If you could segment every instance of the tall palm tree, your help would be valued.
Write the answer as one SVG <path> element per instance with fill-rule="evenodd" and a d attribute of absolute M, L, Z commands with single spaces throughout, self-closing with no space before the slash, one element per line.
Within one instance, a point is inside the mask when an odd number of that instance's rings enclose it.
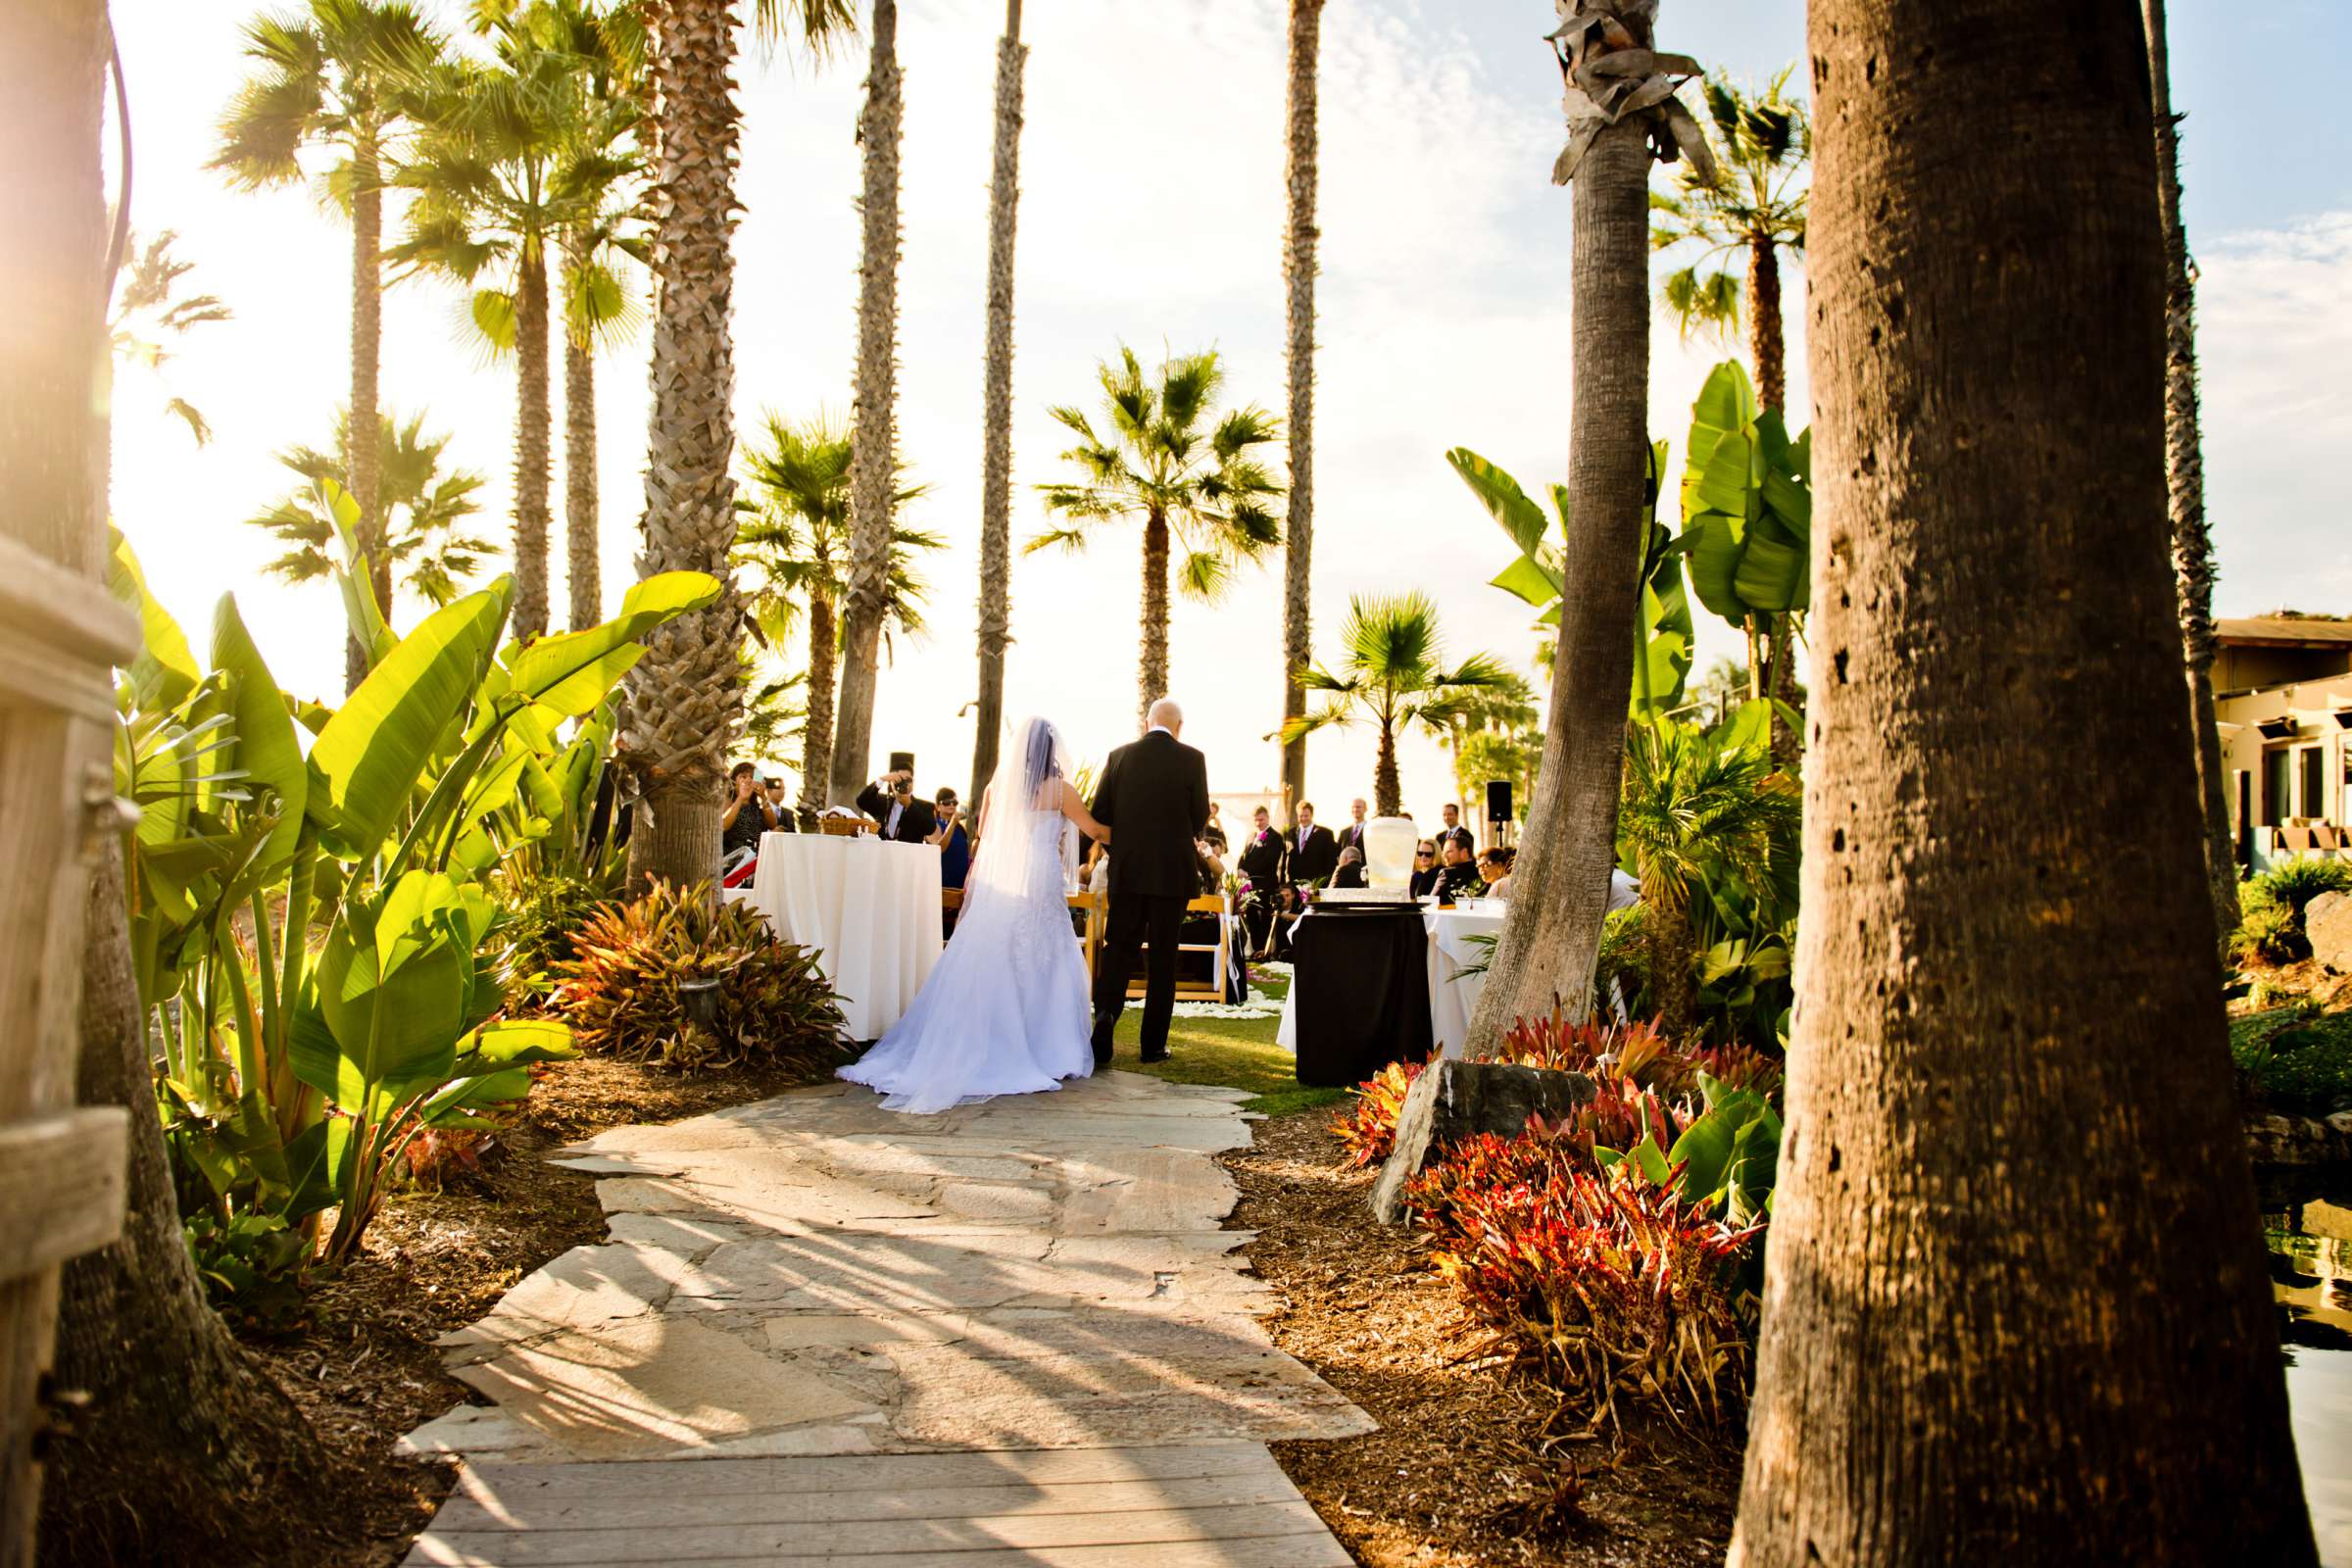
<path fill-rule="evenodd" d="M 167 228 L 141 248 L 135 235 L 125 234 L 124 271 L 119 274 L 108 324 L 113 359 L 157 369 L 172 356 L 168 343 L 197 326 L 230 319 L 232 312 L 217 295 L 180 295 L 177 285 L 196 266 L 172 254 L 177 235 Z M 209 442 L 212 430 L 202 413 L 182 397 L 169 396 L 165 411 L 183 420 L 199 447 Z"/>
<path fill-rule="evenodd" d="M 1726 871 L 1759 886 L 1780 862 L 1793 862 L 1801 819 L 1801 797 L 1793 777 L 1777 769 L 1767 748 L 1724 745 L 1694 726 L 1670 721 L 1631 727 L 1618 822 L 1621 846 L 1632 854 L 1641 882 L 1652 995 L 1661 1009 L 1663 1031 L 1675 1040 L 1694 1040 L 1698 942 L 1690 911 L 1713 872 Z"/>
<path fill-rule="evenodd" d="M 9 489 L 0 530 L 10 549 L 12 604 L 42 595 L 40 623 L 14 626 L 8 716 L 10 857 L 0 966 L 1 1115 L 11 1156 L 8 1283 L 0 1291 L 0 1559 L 15 1564 L 229 1560 L 253 1553 L 252 1499 L 281 1486 L 304 1494 L 335 1493 L 346 1477 L 302 1411 L 210 1309 L 179 1221 L 126 931 L 119 837 L 84 809 L 74 783 L 107 766 L 106 712 L 74 698 L 103 667 L 43 668 L 30 650 L 109 648 L 122 635 L 103 608 L 109 429 L 105 389 L 110 237 L 100 137 L 111 26 L 101 0 L 62 0 L 13 9 L 0 64 L 0 185 L 10 197 L 0 258 L 11 312 L 0 394 L 0 469 Z M 107 1176 L 115 1190 L 60 1183 L 58 1166 L 39 1159 L 36 1122 L 78 1105 L 119 1107 Z M 84 1391 L 87 1406 L 63 1423 L 38 1396 L 42 1388 Z M 121 1216 L 103 1247 L 86 1251 L 87 1221 Z M 59 1188 L 54 1196 L 16 1198 L 29 1177 Z M 315 1540 L 281 1534 L 283 1554 L 307 1554 Z"/>
<path fill-rule="evenodd" d="M 640 887 L 655 876 L 686 886 L 716 882 L 727 751 L 741 723 L 743 605 L 728 572 L 737 524 L 733 476 L 733 345 L 729 327 L 738 112 L 733 100 L 734 8 L 729 0 L 647 0 L 648 57 L 655 106 L 650 175 L 655 334 L 640 573 L 691 568 L 715 574 L 725 586 L 711 606 L 673 620 L 647 639 L 648 654 L 628 672 L 622 780 L 640 807 L 629 844 L 631 881 Z M 808 51 L 819 55 L 856 21 L 849 0 L 755 0 L 755 24 L 771 35 L 790 26 Z"/>
<path fill-rule="evenodd" d="M 1009 519 L 1013 267 L 1018 192 L 1018 158 L 1026 47 L 1020 41 L 1021 0 L 1006 0 L 1004 31 L 999 45 L 995 122 L 994 174 L 991 182 L 984 405 L 981 555 L 977 622 L 979 678 L 972 780 L 967 800 L 980 802 L 996 770 L 1003 714 L 1004 662 L 1009 636 Z"/>
<path fill-rule="evenodd" d="M 2142 20 L 2130 6 L 2068 6 L 2057 49 L 2039 0 L 1811 0 L 1808 40 L 1821 128 L 1807 333 L 1824 507 L 1814 528 L 1813 713 L 1788 1104 L 1744 1475 L 1730 1560 L 1760 1568 L 1815 1563 L 2313 1563 L 2251 1177 L 2230 1073 L 2186 727 L 2179 721 L 2180 667 L 2164 517 L 2164 268 Z"/>
<path fill-rule="evenodd" d="M 1615 821 L 1640 597 L 1651 454 L 1645 427 L 1648 378 L 1647 184 L 1651 158 L 1690 155 L 1705 174 L 1711 159 L 1694 122 L 1670 91 L 1676 77 L 1697 74 L 1695 61 L 1652 52 L 1655 0 L 1559 0 L 1563 23 L 1552 39 L 1567 91 L 1569 141 L 1553 168 L 1553 181 L 1573 184 L 1571 398 L 1566 511 L 1580 521 L 1578 548 L 1566 553 L 1544 750 L 1513 876 L 1513 899 L 1465 1045 L 1472 1057 L 1492 1057 L 1516 1018 L 1540 1016 L 1560 1004 L 1581 1016 L 1589 1003 L 1616 840 Z"/>
<path fill-rule="evenodd" d="M 388 414 L 380 418 L 376 467 L 386 537 L 382 552 L 396 581 L 437 608 L 452 602 L 497 547 L 462 530 L 479 509 L 476 496 L 485 478 L 471 469 L 440 470 L 450 434 L 425 435 L 421 413 L 403 422 Z M 278 462 L 303 481 L 298 489 L 246 521 L 270 532 L 291 548 L 263 570 L 290 584 L 326 579 L 331 575 L 332 521 L 317 510 L 313 488 L 323 479 L 349 489 L 351 428 L 348 414 L 339 411 L 331 452 L 297 445 L 278 454 Z M 390 620 L 393 606 L 385 601 L 380 607 Z"/>
<path fill-rule="evenodd" d="M 1686 168 L 1672 196 L 1652 192 L 1651 245 L 1661 251 L 1695 248 L 1697 255 L 1667 276 L 1661 294 L 1686 332 L 1701 324 L 1736 331 L 1744 310 L 1760 406 L 1785 409 L 1786 352 L 1782 313 L 1781 252 L 1804 253 L 1812 131 L 1805 104 L 1787 92 L 1791 67 L 1773 77 L 1761 94 L 1746 95 L 1719 74 L 1708 77 L 1702 94 L 1714 131 L 1716 178 L 1710 180 Z M 1739 278 L 1713 264 L 1738 256 L 1744 267 L 1744 303 Z"/>
<path fill-rule="evenodd" d="M 896 56 L 897 0 L 872 0 L 872 33 L 865 105 L 858 126 L 863 155 L 862 240 L 854 422 L 858 449 L 853 460 L 851 578 L 843 624 L 844 662 L 828 793 L 832 804 L 849 805 L 866 782 L 886 582 L 896 457 L 896 374 L 897 280 L 901 234 L 899 219 L 902 78 Z"/>
<path fill-rule="evenodd" d="M 1082 549 L 1093 525 L 1132 519 L 1143 524 L 1139 718 L 1169 689 L 1168 637 L 1172 554 L 1181 547 L 1184 560 L 1174 564 L 1179 587 L 1188 597 L 1211 604 L 1223 595 L 1237 563 L 1256 561 L 1281 541 L 1280 525 L 1267 507 L 1283 490 L 1257 455 L 1279 432 L 1273 418 L 1253 405 L 1211 416 L 1225 379 L 1215 351 L 1168 358 L 1149 376 L 1133 352 L 1122 346 L 1117 361 L 1099 366 L 1105 429 L 1100 436 L 1084 412 L 1073 406 L 1054 407 L 1051 415 L 1079 437 L 1079 444 L 1061 456 L 1084 473 L 1082 481 L 1040 485 L 1047 509 L 1065 519 L 1064 525 L 1028 540 L 1025 554 L 1051 547 Z"/>
<path fill-rule="evenodd" d="M 764 439 L 745 452 L 746 476 L 752 492 L 733 557 L 739 576 L 751 573 L 747 622 L 754 636 L 773 648 L 783 643 L 805 612 L 807 619 L 807 672 L 801 809 L 811 812 L 822 809 L 833 744 L 839 612 L 848 588 L 854 437 L 820 416 L 797 425 L 769 414 Z M 886 589 L 885 646 L 894 633 L 920 633 L 928 585 L 913 569 L 914 555 L 946 548 L 943 537 L 894 525 Z M 926 494 L 924 486 L 901 486 L 894 495 L 894 511 Z"/>
<path fill-rule="evenodd" d="M 1317 268 L 1318 91 L 1319 28 L 1324 0 L 1291 0 L 1287 100 L 1286 177 L 1288 204 L 1284 259 L 1287 299 L 1288 446 L 1290 472 L 1285 531 L 1283 786 L 1293 806 L 1305 797 L 1306 731 L 1292 734 L 1291 722 L 1306 713 L 1305 691 L 1298 676 L 1311 657 L 1310 567 L 1312 533 L 1312 455 L 1314 282 Z"/>
<path fill-rule="evenodd" d="M 438 66 L 419 90 L 421 126 L 394 183 L 416 191 L 406 239 L 386 253 L 395 264 L 439 271 L 474 288 L 471 316 L 476 328 L 495 348 L 515 353 L 517 380 L 514 461 L 514 632 L 528 638 L 549 628 L 549 551 L 551 524 L 550 262 L 564 242 L 605 215 L 612 190 L 634 179 L 640 164 L 626 141 L 637 124 L 638 109 L 629 97 L 599 92 L 592 58 L 572 52 L 579 41 L 562 9 L 545 4 L 475 14 L 494 45 L 495 63 L 454 62 Z"/>
<path fill-rule="evenodd" d="M 1458 781 L 1461 777 L 1466 745 L 1474 735 L 1514 736 L 1533 728 L 1541 716 L 1533 687 L 1526 677 L 1507 665 L 1498 665 L 1501 678 L 1493 684 L 1467 687 L 1424 707 L 1419 716 L 1420 725 L 1447 746 Z"/>
<path fill-rule="evenodd" d="M 382 288 L 382 197 L 387 172 L 409 121 L 410 85 L 442 49 L 442 39 L 406 0 L 311 0 L 302 10 L 258 17 L 245 26 L 246 53 L 258 66 L 232 100 L 220 122 L 219 151 L 208 166 L 248 190 L 291 183 L 303 176 L 297 155 L 307 146 L 329 146 L 338 156 L 325 177 L 325 194 L 347 214 L 354 227 L 349 411 L 361 429 L 377 420 Z M 383 525 L 373 453 L 362 445 L 350 490 L 360 510 L 359 538 L 368 557 L 372 585 L 380 602 L 390 602 L 390 569 L 382 555 Z M 368 658 L 355 639 L 346 639 L 346 687 L 354 689 L 368 671 Z"/>
<path fill-rule="evenodd" d="M 642 150 L 624 167 L 609 165 L 580 192 L 580 216 L 562 235 L 566 578 L 569 629 L 582 630 L 603 621 L 595 350 L 634 336 L 644 317 L 624 263 L 647 266 L 651 258 L 643 228 Z M 604 151 L 617 151 L 644 133 L 646 84 L 642 11 L 630 0 L 615 0 L 604 10 L 592 0 L 544 0 L 562 33 L 561 46 L 580 60 L 591 101 L 625 106 L 588 122 L 590 139 L 605 138 Z"/>
<path fill-rule="evenodd" d="M 2219 936 L 2226 936 L 2239 924 L 2238 870 L 2230 829 L 2211 675 L 2215 650 L 2211 606 L 2214 570 L 2212 539 L 2205 512 L 2195 331 L 2195 279 L 2181 220 L 2178 122 L 2170 98 L 2166 8 L 2163 0 L 2143 0 L 2157 154 L 2158 201 L 2166 263 L 2165 319 L 2167 364 L 2165 390 L 2168 487 L 2177 598 L 2205 836 L 2207 870 Z"/>
<path fill-rule="evenodd" d="M 1287 744 L 1318 729 L 1369 720 L 1378 730 L 1374 790 L 1379 815 L 1392 816 L 1401 813 L 1401 794 L 1396 745 L 1398 727 L 1414 724 L 1439 706 L 1458 703 L 1475 692 L 1506 690 L 1515 676 L 1490 654 L 1475 654 L 1449 669 L 1445 662 L 1437 609 L 1429 596 L 1418 591 L 1392 597 L 1354 598 L 1342 633 L 1343 655 L 1338 672 L 1310 665 L 1297 672 L 1303 689 L 1327 694 L 1322 709 L 1287 720 L 1276 735 Z"/>

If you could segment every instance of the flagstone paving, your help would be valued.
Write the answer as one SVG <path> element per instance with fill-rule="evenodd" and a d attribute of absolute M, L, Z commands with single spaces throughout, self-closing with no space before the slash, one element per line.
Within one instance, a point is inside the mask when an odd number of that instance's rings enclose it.
<path fill-rule="evenodd" d="M 597 1176 L 611 1240 L 567 1252 L 513 1288 L 485 1319 L 443 1338 L 451 1371 L 493 1402 L 461 1407 L 410 1434 L 406 1448 L 466 1461 L 458 1491 L 407 1560 L 412 1564 L 817 1563 L 886 1564 L 1340 1568 L 1349 1561 L 1264 1451 L 1268 1441 L 1347 1437 L 1371 1430 L 1369 1418 L 1271 1342 L 1256 1320 L 1273 1302 L 1239 1251 L 1251 1235 L 1220 1228 L 1239 1196 L 1213 1154 L 1250 1143 L 1243 1092 L 1109 1072 L 1046 1095 L 998 1100 L 924 1117 L 884 1111 L 869 1091 L 836 1084 L 667 1126 L 616 1128 L 563 1152 L 558 1161 Z"/>

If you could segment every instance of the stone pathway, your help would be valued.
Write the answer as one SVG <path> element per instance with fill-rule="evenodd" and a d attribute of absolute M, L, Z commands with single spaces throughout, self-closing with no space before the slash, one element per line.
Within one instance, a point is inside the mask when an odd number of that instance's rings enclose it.
<path fill-rule="evenodd" d="M 1205 1568 L 1344 1568 L 1349 1560 L 1265 1452 L 1267 1441 L 1347 1437 L 1372 1429 L 1370 1419 L 1272 1344 L 1256 1320 L 1271 1298 L 1238 1253 L 1250 1233 L 1219 1229 L 1239 1195 L 1212 1155 L 1250 1143 L 1241 1093 L 1112 1072 L 1065 1088 L 915 1118 L 882 1110 L 869 1091 L 833 1085 L 668 1126 L 617 1128 L 565 1152 L 559 1162 L 597 1174 L 612 1240 L 570 1251 L 517 1284 L 482 1321 L 444 1338 L 452 1371 L 494 1402 L 453 1410 L 404 1440 L 409 1451 L 465 1459 L 460 1485 L 409 1564 L 802 1564 Z"/>

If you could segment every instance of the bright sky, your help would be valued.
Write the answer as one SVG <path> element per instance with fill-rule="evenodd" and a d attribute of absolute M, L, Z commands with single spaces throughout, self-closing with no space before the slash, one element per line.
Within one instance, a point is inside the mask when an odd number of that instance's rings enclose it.
<path fill-rule="evenodd" d="M 1537 491 L 1563 472 L 1568 410 L 1568 197 L 1546 183 L 1562 131 L 1542 0 L 1332 0 L 1324 21 L 1314 612 L 1323 657 L 1353 594 L 1426 588 L 1441 605 L 1450 649 L 1529 660 L 1536 638 L 1518 602 L 1487 586 L 1508 547 L 1441 459 L 1456 443 L 1484 452 Z M 1285 7 L 1280 0 L 1032 0 L 1019 224 L 1014 437 L 1016 541 L 1043 523 L 1033 485 L 1063 473 L 1049 404 L 1093 399 L 1093 364 L 1117 346 L 1221 349 L 1238 398 L 1283 409 L 1281 251 Z M 287 488 L 272 454 L 294 441 L 322 446 L 347 384 L 349 232 L 306 191 L 235 194 L 204 171 L 216 120 L 242 74 L 233 0 L 113 0 L 133 108 L 139 231 L 175 228 L 195 285 L 224 297 L 237 318 L 190 337 L 161 378 L 126 369 L 118 392 L 114 505 L 156 588 L 201 642 L 217 598 L 233 591 L 282 683 L 332 699 L 340 684 L 340 611 L 330 587 L 286 588 L 260 577 L 272 541 L 239 522 Z M 2331 475 L 2352 440 L 2352 136 L 2329 107 L 2352 71 L 2352 15 L 2336 0 L 2278 0 L 2254 14 L 2219 0 L 2175 0 L 2173 52 L 2191 239 L 2200 262 L 2207 461 L 2225 615 L 2280 606 L 2352 611 L 2352 559 Z M 904 0 L 900 32 L 906 86 L 901 433 L 906 456 L 932 492 L 908 516 L 952 543 L 929 563 L 931 631 L 883 675 L 875 751 L 913 749 L 924 787 L 967 782 L 981 431 L 981 354 L 993 73 L 1002 7 L 991 0 Z M 738 421 L 848 409 L 854 357 L 859 49 L 828 68 L 746 59 L 736 312 Z M 1139 548 L 1131 535 L 1016 563 L 1006 709 L 1057 718 L 1080 756 L 1096 759 L 1133 734 Z M 1280 561 L 1210 609 L 1180 604 L 1172 632 L 1173 681 L 1218 790 L 1255 790 L 1278 777 Z M 487 473 L 482 532 L 504 536 L 514 378 L 464 342 L 455 291 L 410 282 L 385 301 L 383 406 L 455 433 L 450 460 Z M 600 362 L 606 602 L 632 576 L 646 424 L 645 334 Z M 1757 82 L 1802 53 L 1797 0 L 1671 0 L 1660 41 Z M 1681 454 L 1690 402 L 1720 345 L 1681 343 L 1664 323 L 1655 332 L 1651 427 Z M 1360 730 L 1313 742 L 1309 790 L 1329 819 L 1370 787 L 1372 739 Z M 1427 819 L 1452 787 L 1438 746 L 1416 737 L 1402 746 L 1407 809 Z M 167 387 L 204 410 L 217 436 L 202 452 L 162 410 Z M 1790 289 L 1790 402 L 1805 398 L 1800 292 Z M 1738 642 L 1702 612 L 1702 663 Z M 454 26 L 458 0 L 421 0 Z"/>

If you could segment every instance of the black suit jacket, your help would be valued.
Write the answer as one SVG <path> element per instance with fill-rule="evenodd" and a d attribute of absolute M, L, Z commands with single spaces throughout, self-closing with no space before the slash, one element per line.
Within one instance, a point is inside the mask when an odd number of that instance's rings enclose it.
<path fill-rule="evenodd" d="M 1343 850 L 1352 847 L 1364 852 L 1369 822 L 1359 825 L 1351 822 L 1338 831 L 1337 840 L 1339 848 Z"/>
<path fill-rule="evenodd" d="M 1200 887 L 1195 842 L 1208 820 L 1208 800 L 1204 757 L 1157 729 L 1133 744 L 1113 750 L 1105 762 L 1090 808 L 1096 819 L 1112 828 L 1110 887 L 1113 895 L 1193 899 Z"/>
<path fill-rule="evenodd" d="M 895 835 L 888 828 L 893 801 L 878 786 L 869 784 L 856 799 L 858 808 L 884 826 L 884 835 L 898 842 L 921 843 L 938 830 L 936 812 L 931 803 L 915 798 L 906 802 Z"/>
<path fill-rule="evenodd" d="M 1460 825 L 1452 828 L 1440 827 L 1431 835 L 1432 841 L 1440 851 L 1441 862 L 1445 847 L 1450 841 L 1457 842 L 1475 857 L 1478 848 L 1475 835 L 1467 825 Z"/>
<path fill-rule="evenodd" d="M 1269 829 L 1261 838 L 1253 829 L 1239 858 L 1238 867 L 1241 874 L 1256 892 L 1271 898 L 1273 889 L 1285 880 L 1286 846 L 1282 836 Z"/>
<path fill-rule="evenodd" d="M 1298 882 L 1326 881 L 1336 872 L 1339 857 L 1339 845 L 1329 829 L 1318 825 L 1310 829 L 1302 846 L 1295 826 L 1285 837 L 1291 862 L 1291 876 Z"/>

